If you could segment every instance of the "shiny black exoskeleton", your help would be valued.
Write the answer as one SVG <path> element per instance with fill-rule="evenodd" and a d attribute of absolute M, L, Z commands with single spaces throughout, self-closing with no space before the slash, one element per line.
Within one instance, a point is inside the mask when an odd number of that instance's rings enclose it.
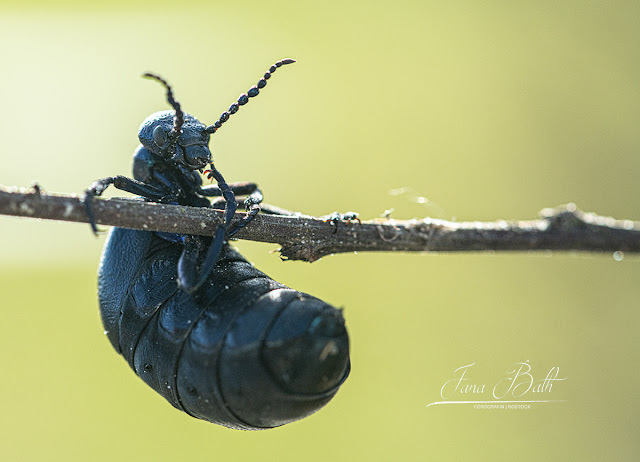
<path fill-rule="evenodd" d="M 140 145 L 134 155 L 134 179 L 118 176 L 98 180 L 86 191 L 85 202 L 92 227 L 96 230 L 91 204 L 93 197 L 100 195 L 110 185 L 152 201 L 210 208 L 209 196 L 223 196 L 213 206 L 225 208 L 225 218 L 213 238 L 113 228 L 107 238 L 99 269 L 99 302 L 105 330 L 111 343 L 141 378 L 177 408 L 195 417 L 234 428 L 252 430 L 276 427 L 302 418 L 320 409 L 334 396 L 350 372 L 349 343 L 341 311 L 314 297 L 288 288 L 261 273 L 226 243 L 227 239 L 244 226 L 258 213 L 262 195 L 254 183 L 227 184 L 212 162 L 208 146 L 210 136 L 234 113 L 261 89 L 275 69 L 294 60 L 283 60 L 272 66 L 262 79 L 226 111 L 215 124 L 207 126 L 188 114 L 183 113 L 168 84 L 157 75 L 144 74 L 164 84 L 173 111 L 156 112 L 142 123 L 139 133 Z M 245 203 L 248 212 L 244 219 L 231 225 L 236 208 L 235 194 L 247 196 Z M 202 186 L 201 174 L 206 166 L 208 177 L 217 180 L 217 186 Z"/>

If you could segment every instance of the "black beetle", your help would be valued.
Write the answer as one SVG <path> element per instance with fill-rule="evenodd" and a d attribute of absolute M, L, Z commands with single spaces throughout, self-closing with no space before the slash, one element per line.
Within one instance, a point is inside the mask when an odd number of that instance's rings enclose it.
<path fill-rule="evenodd" d="M 167 91 L 167 99 L 173 110 L 154 113 L 142 123 L 139 132 L 140 145 L 134 154 L 133 179 L 117 176 L 98 180 L 86 191 L 85 202 L 92 229 L 96 230 L 91 204 L 110 184 L 151 201 L 199 207 L 225 207 L 225 218 L 213 238 L 112 228 L 104 248 L 99 269 L 99 302 L 105 330 L 112 344 L 141 378 L 177 408 L 194 417 L 237 429 L 254 430 L 276 427 L 302 418 L 320 409 L 335 395 L 350 372 L 349 342 L 341 311 L 318 299 L 280 284 L 259 271 L 227 244 L 227 239 L 248 223 L 259 212 L 262 195 L 254 183 L 227 184 L 212 162 L 208 145 L 210 136 L 234 113 L 261 89 L 276 69 L 294 61 L 288 58 L 273 65 L 260 81 L 226 110 L 215 124 L 207 126 L 182 110 L 167 82 L 152 73 L 144 75 L 162 83 Z M 246 195 L 247 216 L 232 227 L 231 222 L 236 209 L 235 194 Z M 203 186 L 200 172 L 217 181 L 217 186 Z M 223 196 L 212 205 L 209 196 Z"/>

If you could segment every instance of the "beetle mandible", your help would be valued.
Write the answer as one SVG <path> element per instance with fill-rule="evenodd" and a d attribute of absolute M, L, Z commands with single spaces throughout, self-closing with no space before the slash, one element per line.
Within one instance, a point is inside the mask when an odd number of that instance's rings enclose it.
<path fill-rule="evenodd" d="M 176 407 L 194 417 L 237 429 L 254 430 L 276 427 L 302 418 L 320 409 L 335 395 L 350 372 L 349 341 L 341 311 L 314 297 L 291 289 L 275 281 L 256 269 L 226 242 L 259 212 L 262 194 L 254 183 L 227 183 L 213 164 L 209 147 L 210 136 L 244 104 L 257 95 L 277 68 L 295 61 L 286 59 L 273 64 L 256 85 L 237 99 L 213 125 L 205 125 L 193 116 L 183 112 L 168 83 L 156 74 L 143 75 L 161 83 L 166 89 L 168 102 L 174 109 L 153 114 L 142 123 L 139 132 L 140 145 L 134 153 L 133 179 L 118 175 L 98 180 L 85 192 L 85 203 L 92 229 L 97 231 L 91 203 L 110 185 L 152 201 L 199 207 L 224 207 L 224 222 L 218 226 L 214 238 L 113 228 L 106 241 L 98 272 L 99 304 L 106 333 L 113 346 L 143 380 Z M 232 227 L 231 222 L 237 207 L 236 194 L 245 196 L 246 217 Z M 203 186 L 200 172 L 217 181 L 217 185 Z M 208 197 L 223 196 L 212 205 Z"/>

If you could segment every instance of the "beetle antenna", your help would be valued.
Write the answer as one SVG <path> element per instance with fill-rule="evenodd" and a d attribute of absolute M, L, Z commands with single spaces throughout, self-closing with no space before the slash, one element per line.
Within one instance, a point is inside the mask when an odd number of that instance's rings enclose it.
<path fill-rule="evenodd" d="M 158 75 L 151 73 L 146 73 L 142 75 L 142 77 L 155 80 L 161 83 L 167 89 L 167 101 L 175 111 L 174 124 L 172 129 L 168 136 L 170 143 L 170 149 L 173 149 L 177 140 L 180 135 L 184 121 L 184 114 L 178 101 L 174 99 L 172 89 L 168 82 Z"/>
<path fill-rule="evenodd" d="M 278 68 L 284 65 L 294 63 L 296 60 L 288 58 L 277 62 L 269 68 L 269 69 L 260 80 L 245 93 L 241 94 L 238 98 L 237 102 L 235 102 L 229 107 L 228 111 L 223 112 L 218 121 L 213 124 L 206 127 L 205 132 L 211 134 L 215 133 L 217 129 L 219 129 L 223 123 L 227 121 L 232 114 L 236 113 L 239 109 L 239 107 L 245 105 L 249 100 L 249 98 L 257 96 L 259 94 L 259 90 L 265 87 L 267 83 L 267 81 Z"/>

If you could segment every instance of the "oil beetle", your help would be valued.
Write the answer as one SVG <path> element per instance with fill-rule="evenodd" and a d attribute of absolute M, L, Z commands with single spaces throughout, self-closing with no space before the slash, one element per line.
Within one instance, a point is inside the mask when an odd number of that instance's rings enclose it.
<path fill-rule="evenodd" d="M 165 86 L 171 110 L 154 113 L 142 123 L 139 132 L 140 145 L 134 153 L 133 179 L 118 175 L 98 180 L 85 192 L 85 205 L 94 233 L 96 226 L 91 204 L 110 184 L 150 201 L 198 207 L 224 207 L 224 222 L 219 225 L 213 238 L 112 228 L 106 241 L 98 272 L 99 305 L 106 333 L 113 346 L 143 380 L 177 408 L 194 417 L 236 429 L 255 430 L 275 427 L 300 419 L 317 411 L 335 395 L 350 372 L 349 341 L 341 311 L 314 297 L 291 289 L 275 281 L 256 269 L 226 242 L 259 212 L 262 195 L 254 183 L 227 183 L 213 164 L 208 146 L 210 137 L 233 114 L 259 92 L 278 68 L 295 60 L 285 59 L 274 64 L 263 77 L 224 112 L 216 123 L 207 126 L 191 115 L 183 112 L 168 83 L 154 74 L 144 74 Z M 236 195 L 246 196 L 245 205 L 248 212 L 244 219 L 232 225 L 231 221 L 236 210 Z M 217 181 L 217 185 L 203 186 L 200 172 Z M 208 197 L 223 196 L 212 205 Z"/>

